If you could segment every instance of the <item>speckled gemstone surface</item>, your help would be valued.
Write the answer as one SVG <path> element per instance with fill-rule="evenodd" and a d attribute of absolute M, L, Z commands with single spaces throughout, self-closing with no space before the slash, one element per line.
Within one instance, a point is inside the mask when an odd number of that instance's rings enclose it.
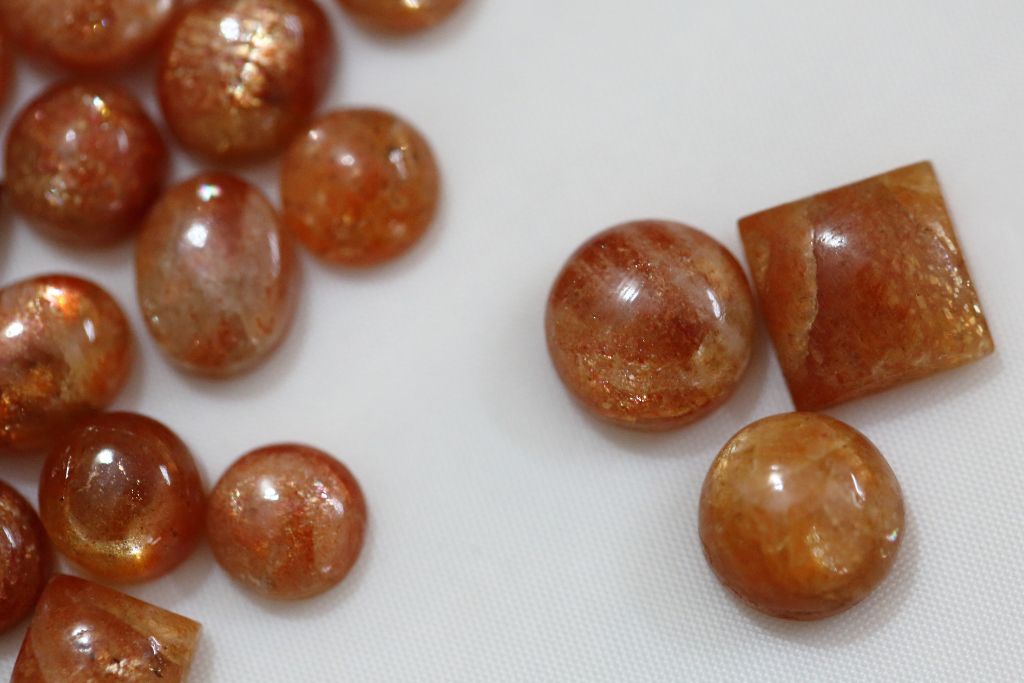
<path fill-rule="evenodd" d="M 125 683 L 181 683 L 187 680 L 190 666 L 198 643 L 201 626 L 195 621 L 83 579 L 64 575 L 53 577 L 44 591 L 14 667 L 11 683 L 88 683 L 104 681 L 117 681 Z"/>
<path fill-rule="evenodd" d="M 113 582 L 138 582 L 162 576 L 183 561 L 195 547 L 202 532 L 205 501 L 200 478 L 189 449 L 168 427 L 150 418 L 131 413 L 107 413 L 83 420 L 58 440 L 43 467 L 39 490 L 40 517 L 55 546 L 74 563 L 96 577 Z"/>
<path fill-rule="evenodd" d="M 161 54 L 157 80 L 159 98 L 167 123 L 177 138 L 188 149 L 210 159 L 240 161 L 264 157 L 279 151 L 307 122 L 327 85 L 337 57 L 328 19 L 314 0 L 204 0 L 184 10 L 171 28 Z"/>
<path fill-rule="evenodd" d="M 176 11 L 182 4 L 182 0 L 0 0 L 0 25 L 27 50 L 36 56 L 74 70 L 94 72 L 124 68 L 136 63 L 152 50 Z"/>
<path fill-rule="evenodd" d="M 0 290 L 0 451 L 35 451 L 46 448 L 77 420 L 106 408 L 120 391 L 131 365 L 132 335 L 122 310 L 106 291 L 89 281 L 66 275 L 45 275 L 14 283 Z"/>
<path fill-rule="evenodd" d="M 285 224 L 314 254 L 327 261 L 345 266 L 369 266 L 393 259 L 409 249 L 421 238 L 433 221 L 439 201 L 440 175 L 432 150 L 423 136 L 413 126 L 391 113 L 372 109 L 352 109 L 332 112 L 320 118 L 290 145 L 282 162 L 281 193 Z"/>
<path fill-rule="evenodd" d="M 269 597 L 281 599 L 309 598 L 330 589 L 346 577 L 359 556 L 363 545 L 367 516 L 365 499 L 357 480 L 342 463 L 320 450 L 296 444 L 279 444 L 261 448 L 244 455 L 228 469 L 211 493 L 207 519 L 207 532 L 211 547 L 219 563 L 235 579 L 247 587 Z"/>
<path fill-rule="evenodd" d="M 10 629 L 31 613 L 48 577 L 53 562 L 46 533 L 36 513 L 28 502 L 12 487 L 0 480 L 0 634 Z"/>
<path fill-rule="evenodd" d="M 548 348 L 557 373 L 575 398 L 592 413 L 618 425 L 640 429 L 667 429 L 693 423 L 725 402 L 733 393 L 749 362 L 754 332 L 754 310 L 749 285 L 736 259 L 718 241 L 691 227 L 666 221 L 635 221 L 610 228 L 584 243 L 569 259 L 557 277 L 549 295 L 545 322 Z"/>
<path fill-rule="evenodd" d="M 974 361 L 993 353 L 995 346 L 931 163 L 920 163 L 744 218 L 738 224 L 764 315 L 795 405 L 799 410 L 818 410 Z"/>
<path fill-rule="evenodd" d="M 137 229 L 147 210 L 160 193 L 168 166 L 167 149 L 159 132 L 135 97 L 119 85 L 95 80 L 75 80 L 56 84 L 26 106 L 14 122 L 6 139 L 5 190 L 14 208 L 26 217 L 33 226 L 52 237 L 68 243 L 93 245 L 107 243 Z"/>
<path fill-rule="evenodd" d="M 183 369 L 207 375 L 226 376 L 246 370 L 265 358 L 280 342 L 291 321 L 298 287 L 296 267 L 290 240 L 284 232 L 277 212 L 260 190 L 237 177 L 221 173 L 205 173 L 169 189 L 147 217 L 136 244 L 136 282 L 142 314 L 151 335 L 168 358 Z"/>
<path fill-rule="evenodd" d="M 905 515 L 902 494 L 895 475 L 877 448 L 860 433 L 840 421 L 814 413 L 791 413 L 766 418 L 745 427 L 723 447 L 705 479 L 700 502 L 700 536 L 708 562 L 722 583 L 754 608 L 777 617 L 808 621 L 839 613 L 866 598 L 889 573 L 905 533 Z"/>

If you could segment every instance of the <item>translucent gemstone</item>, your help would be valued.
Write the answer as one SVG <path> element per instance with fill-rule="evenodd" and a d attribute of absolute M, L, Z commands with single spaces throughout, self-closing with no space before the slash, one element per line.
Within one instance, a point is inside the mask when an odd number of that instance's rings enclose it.
<path fill-rule="evenodd" d="M 42 590 L 51 567 L 51 555 L 45 532 L 34 510 L 20 494 L 4 482 L 0 482 L 0 633 L 5 632 L 20 621 L 32 611 Z"/>
<path fill-rule="evenodd" d="M 21 648 L 11 679 L 11 683 L 66 683 L 115 680 L 127 683 L 180 683 L 186 680 L 200 634 L 200 623 L 133 598 L 109 588 L 75 577 L 60 575 L 53 578 L 45 589 Z"/>
<path fill-rule="evenodd" d="M 134 65 L 152 49 L 181 4 L 181 0 L 0 0 L 0 25 L 24 48 L 39 57 L 79 71 L 96 71 L 116 69 Z"/>
<path fill-rule="evenodd" d="M 854 605 L 870 594 L 889 572 L 904 534 L 904 506 L 898 482 L 884 458 L 868 439 L 841 421 L 813 413 L 792 413 L 766 418 L 745 427 L 723 447 L 706 477 L 700 501 L 700 535 L 708 562 L 723 584 L 756 609 L 777 617 L 806 620 L 828 617 Z"/>
<path fill-rule="evenodd" d="M 14 207 L 36 227 L 52 237 L 72 243 L 93 244 L 108 242 L 136 229 L 164 183 L 167 166 L 167 150 L 159 132 L 135 98 L 120 86 L 94 81 L 70 81 L 54 86 L 24 108 L 14 123 L 7 139 L 5 165 L 7 193 Z"/>
<path fill-rule="evenodd" d="M 244 160 L 279 152 L 306 123 L 326 87 L 335 61 L 330 23 L 314 0 L 210 0 L 188 7 L 174 25 L 162 51 L 158 74 L 158 96 L 169 127 L 185 147 L 206 157 L 219 160 Z"/>
<path fill-rule="evenodd" d="M 547 305 L 546 326 L 548 348 L 558 374 L 574 396 L 595 415 L 621 425 L 641 429 L 665 429 L 689 424 L 711 412 L 730 397 L 749 363 L 754 331 L 754 312 L 750 290 L 741 268 L 729 251 L 706 234 L 684 225 L 663 221 L 637 221 L 613 227 L 588 240 L 569 259 L 553 285 Z"/>
<path fill-rule="evenodd" d="M 175 434 L 159 422 L 140 415 L 125 413 L 108 413 L 84 420 L 57 442 L 45 464 L 41 478 L 39 494 L 41 520 L 55 546 L 72 561 L 101 579 L 119 582 L 143 581 L 165 574 L 185 559 L 196 546 L 203 528 L 204 498 L 200 478 L 189 450 Z"/>
<path fill-rule="evenodd" d="M 276 210 L 259 190 L 235 176 L 208 172 L 170 189 L 149 213 L 136 245 L 136 278 L 142 313 L 150 332 L 168 358 L 186 370 L 213 375 L 228 375 L 247 369 L 265 357 L 280 341 L 291 322 L 297 284 L 290 239 L 285 239 Z"/>
<path fill-rule="evenodd" d="M 221 566 L 233 577 L 248 587 L 272 598 L 295 599 L 310 597 L 326 591 L 344 579 L 355 562 L 362 548 L 367 514 L 365 501 L 357 481 L 345 466 L 327 454 L 307 446 L 283 444 L 265 447 L 248 453 L 230 467 L 211 493 L 207 519 L 207 529 L 210 545 Z"/>
<path fill-rule="evenodd" d="M 440 181 L 438 169 L 431 149 L 421 134 L 406 122 L 387 112 L 362 109 L 337 111 L 320 118 L 305 134 L 294 141 L 286 153 L 282 166 L 281 190 L 285 223 L 314 254 L 328 261 L 343 265 L 372 265 L 395 257 L 408 249 L 424 234 L 434 217 L 438 202 Z"/>
<path fill-rule="evenodd" d="M 462 0 L 417 0 L 413 3 L 409 0 L 338 0 L 342 7 L 354 18 L 369 29 L 389 34 L 410 34 L 429 28 L 444 20 L 462 4 Z"/>
<path fill-rule="evenodd" d="M 107 407 L 119 392 L 128 373 L 131 359 L 131 331 L 119 306 L 104 290 L 90 282 L 65 275 L 45 275 L 12 284 L 0 290 L 0 450 L 31 451 L 45 448 L 78 419 Z"/>
<path fill-rule="evenodd" d="M 738 223 L 766 320 L 795 405 L 799 410 L 818 410 L 973 361 L 994 352 L 994 345 L 932 166 L 920 163 L 745 218 Z"/>

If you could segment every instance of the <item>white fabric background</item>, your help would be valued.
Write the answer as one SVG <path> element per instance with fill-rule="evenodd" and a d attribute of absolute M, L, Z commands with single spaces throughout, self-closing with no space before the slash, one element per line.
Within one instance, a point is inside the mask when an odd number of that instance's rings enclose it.
<path fill-rule="evenodd" d="M 352 28 L 332 1 L 323 0 L 340 37 L 338 77 L 324 106 L 379 104 L 404 114 L 429 135 L 443 164 L 447 195 L 436 229 L 411 255 L 387 267 L 353 274 L 305 259 L 302 303 L 288 341 L 267 365 L 240 380 L 208 383 L 171 371 L 144 334 L 133 291 L 131 244 L 100 251 L 74 251 L 44 241 L 13 218 L 0 229 L 0 278 L 5 281 L 60 269 L 93 277 L 121 299 L 139 335 L 139 364 L 117 407 L 152 414 L 176 429 L 192 447 L 210 485 L 240 453 L 268 442 L 299 439 L 327 449 L 349 464 L 365 486 L 373 518 L 367 547 L 355 572 L 338 590 L 310 603 L 270 604 L 235 587 L 203 548 L 174 574 L 128 592 L 198 619 L 206 627 L 194 669 L 195 681 L 878 681 L 1018 681 L 1024 666 L 1022 383 L 1024 216 L 1024 4 L 1017 0 L 669 1 L 473 0 L 451 23 L 425 37 L 402 42 L 374 39 Z M 890 580 L 862 606 L 825 622 L 798 625 L 762 617 L 741 606 L 718 585 L 702 558 L 695 525 L 700 482 L 719 447 L 744 423 L 791 407 L 775 358 L 763 335 L 736 399 L 701 424 L 666 435 L 638 435 L 597 424 L 574 408 L 549 366 L 541 328 L 547 287 L 572 248 L 599 229 L 629 218 L 666 217 L 698 225 L 739 253 L 735 220 L 751 212 L 925 158 L 935 162 L 999 350 L 984 362 L 832 411 L 874 439 L 899 475 L 910 508 L 907 539 Z M 0 474 L 34 499 L 39 461 L 5 459 Z M 51 75 L 22 62 L 16 100 L 23 102 Z M 11 670 L 24 627 L 0 638 L 0 677 Z M 276 197 L 274 164 L 244 172 Z M 155 113 L 147 69 L 132 78 Z M 199 167 L 179 153 L 174 175 L 179 180 Z"/>

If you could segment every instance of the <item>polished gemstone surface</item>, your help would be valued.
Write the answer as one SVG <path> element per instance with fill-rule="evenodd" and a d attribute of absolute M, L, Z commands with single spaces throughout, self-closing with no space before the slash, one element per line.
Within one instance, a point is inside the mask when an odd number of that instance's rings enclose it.
<path fill-rule="evenodd" d="M 44 591 L 16 662 L 10 683 L 79 683 L 109 681 L 128 683 L 180 683 L 185 681 L 198 643 L 201 627 L 197 622 L 89 581 L 65 575 L 53 577 Z"/>
<path fill-rule="evenodd" d="M 153 337 L 167 357 L 184 369 L 210 375 L 228 375 L 250 368 L 275 348 L 291 322 L 297 285 L 291 242 L 283 235 L 277 211 L 257 188 L 234 176 L 208 172 L 169 189 L 148 216 L 136 244 L 136 281 L 143 317 Z"/>
<path fill-rule="evenodd" d="M 45 583 L 51 567 L 51 555 L 46 534 L 35 512 L 27 501 L 9 485 L 0 480 L 0 634 L 18 623 L 32 611 Z"/>
<path fill-rule="evenodd" d="M 231 466 L 211 493 L 207 521 L 207 531 L 211 548 L 222 567 L 240 583 L 269 597 L 284 599 L 307 598 L 326 591 L 344 579 L 360 554 L 364 538 L 367 514 L 365 500 L 356 479 L 344 465 L 324 452 L 303 445 L 282 444 L 264 447 L 248 453 Z"/>
<path fill-rule="evenodd" d="M 444 20 L 462 4 L 462 0 L 338 0 L 342 7 L 352 16 L 365 26 L 373 30 L 393 34 L 409 34 L 429 28 Z"/>
<path fill-rule="evenodd" d="M 25 48 L 38 56 L 72 69 L 90 71 L 117 69 L 133 65 L 152 49 L 180 5 L 182 0 L 0 0 L 0 25 Z"/>
<path fill-rule="evenodd" d="M 10 201 L 35 227 L 60 240 L 81 244 L 107 243 L 137 228 L 150 205 L 158 196 L 167 171 L 167 151 L 160 134 L 135 97 L 119 86 L 99 81 L 78 81 L 60 83 L 43 93 L 20 113 L 7 136 L 5 164 L 5 182 Z"/>
<path fill-rule="evenodd" d="M 931 163 L 920 163 L 741 219 L 739 226 L 765 317 L 795 405 L 799 410 L 818 410 L 977 360 L 993 352 L 994 345 Z"/>
<path fill-rule="evenodd" d="M 131 331 L 119 306 L 103 289 L 88 281 L 66 275 L 45 275 L 12 284 L 0 290 L 0 451 L 31 451 L 45 448 L 76 420 L 107 407 L 122 387 L 131 363 Z"/>
<path fill-rule="evenodd" d="M 203 527 L 204 501 L 201 481 L 189 450 L 175 434 L 156 420 L 130 413 L 108 413 L 84 420 L 58 441 L 44 465 L 39 489 L 40 517 L 53 543 L 68 558 L 100 579 L 119 582 L 146 581 L 168 572 L 186 558 L 198 542 Z"/>
<path fill-rule="evenodd" d="M 205 0 L 184 11 L 173 27 L 162 51 L 158 74 L 158 93 L 165 117 L 172 131 L 187 148 L 209 158 L 234 161 L 266 156 L 282 149 L 306 123 L 324 91 L 337 58 L 328 19 L 314 0 Z"/>
<path fill-rule="evenodd" d="M 803 620 L 823 618 L 842 611 L 865 599 L 888 574 L 904 534 L 904 507 L 900 488 L 891 468 L 873 444 L 851 427 L 827 416 L 810 413 L 791 413 L 766 418 L 745 427 L 723 447 L 706 477 L 700 501 L 700 536 L 708 562 L 723 584 L 752 606 L 773 616 Z"/>
<path fill-rule="evenodd" d="M 749 363 L 754 331 L 754 312 L 750 290 L 740 265 L 724 247 L 706 234 L 681 224 L 664 221 L 637 221 L 613 227 L 588 240 L 570 257 L 554 283 L 547 303 L 546 328 L 548 348 L 558 374 L 571 393 L 591 412 L 618 425 L 642 429 L 665 429 L 685 425 L 701 418 L 725 402 L 733 392 Z"/>
<path fill-rule="evenodd" d="M 317 120 L 310 129 L 291 144 L 283 160 L 281 190 L 285 223 L 314 254 L 328 261 L 343 265 L 372 265 L 395 257 L 410 248 L 424 233 L 432 222 L 437 208 L 440 188 L 439 172 L 432 151 L 423 136 L 409 124 L 392 114 L 380 110 L 354 109 L 333 112 Z"/>

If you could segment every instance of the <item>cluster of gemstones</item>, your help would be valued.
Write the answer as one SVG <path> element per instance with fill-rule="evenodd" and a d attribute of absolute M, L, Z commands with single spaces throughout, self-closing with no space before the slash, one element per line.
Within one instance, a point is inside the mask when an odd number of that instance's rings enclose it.
<path fill-rule="evenodd" d="M 42 91 L 19 111 L 5 136 L 2 200 L 34 230 L 73 249 L 92 249 L 134 238 L 137 296 L 148 333 L 169 362 L 186 372 L 222 379 L 264 362 L 289 331 L 298 288 L 296 243 L 332 266 L 367 267 L 398 257 L 413 246 L 435 219 L 441 189 L 438 166 L 429 144 L 414 126 L 384 109 L 341 109 L 315 115 L 338 61 L 330 21 L 316 0 L 108 0 L 0 0 L 0 107 L 11 87 L 14 44 L 28 57 L 71 74 Z M 10 486 L 0 481 L 0 631 L 8 630 L 36 610 L 12 676 L 15 681 L 185 680 L 199 636 L 199 624 L 94 582 L 122 584 L 158 579 L 180 565 L 206 536 L 223 570 L 254 592 L 276 599 L 310 598 L 342 582 L 361 554 L 368 510 L 358 481 L 343 463 L 317 448 L 292 442 L 261 447 L 241 456 L 207 494 L 190 449 L 169 426 L 139 413 L 107 412 L 132 370 L 134 335 L 116 297 L 88 279 L 64 273 L 45 273 L 0 287 L 0 451 L 6 458 L 45 455 L 39 486 L 39 514 Z M 214 167 L 280 160 L 280 211 L 260 190 L 232 172 L 209 170 L 167 187 L 170 152 L 160 128 L 117 75 L 155 56 L 155 88 L 166 127 L 181 148 Z M 425 30 L 454 12 L 461 0 L 338 0 L 342 8 L 365 29 L 398 36 Z M 55 549 L 87 578 L 54 575 Z"/>

